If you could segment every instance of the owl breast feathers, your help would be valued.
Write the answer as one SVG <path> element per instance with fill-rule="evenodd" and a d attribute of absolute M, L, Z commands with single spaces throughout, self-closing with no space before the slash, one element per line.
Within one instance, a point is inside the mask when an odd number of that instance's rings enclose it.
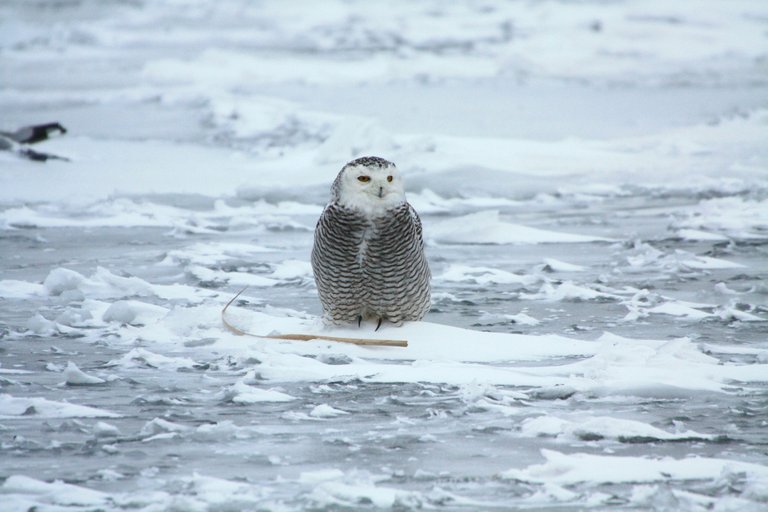
<path fill-rule="evenodd" d="M 349 162 L 342 170 L 334 183 L 332 199 L 321 215 L 316 228 L 311 260 L 325 321 L 334 324 L 352 323 L 364 318 L 387 320 L 398 325 L 405 321 L 421 319 L 430 308 L 430 271 L 424 254 L 421 222 L 415 210 L 406 202 L 401 180 L 396 168 L 388 161 L 373 156 Z"/>

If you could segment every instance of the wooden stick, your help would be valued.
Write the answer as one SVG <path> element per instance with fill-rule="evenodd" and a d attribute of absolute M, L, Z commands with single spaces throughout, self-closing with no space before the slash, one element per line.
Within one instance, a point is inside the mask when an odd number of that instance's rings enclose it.
<path fill-rule="evenodd" d="M 250 336 L 265 339 L 291 340 L 300 341 L 323 340 L 369 346 L 384 346 L 405 347 L 409 346 L 407 340 L 375 339 L 353 338 L 339 337 L 309 334 L 291 334 L 269 335 L 259 335 L 250 333 L 237 328 L 228 321 L 225 314 L 230 305 L 247 289 L 247 285 L 235 295 L 224 307 L 221 312 L 222 323 L 228 330 L 237 335 Z"/>

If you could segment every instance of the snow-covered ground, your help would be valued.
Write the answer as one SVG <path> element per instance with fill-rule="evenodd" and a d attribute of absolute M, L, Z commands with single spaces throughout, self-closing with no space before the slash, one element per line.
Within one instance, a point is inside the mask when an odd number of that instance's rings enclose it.
<path fill-rule="evenodd" d="M 59 120 L 70 132 L 35 148 L 70 159 L 38 163 L 0 152 L 0 507 L 3 511 L 54 510 L 613 510 L 761 511 L 768 506 L 768 5 L 762 0 L 524 2 L 153 0 L 7 0 L 0 4 L 0 130 Z M 350 159 L 370 153 L 393 160 L 404 175 L 409 200 L 421 214 L 433 276 L 433 308 L 423 323 L 332 330 L 322 326 L 309 260 L 313 228 L 337 171 Z M 221 308 L 245 285 L 250 288 L 226 311 L 231 324 L 253 333 L 302 333 L 407 340 L 409 347 L 368 347 L 324 341 L 294 342 L 236 336 L 221 325 Z"/>

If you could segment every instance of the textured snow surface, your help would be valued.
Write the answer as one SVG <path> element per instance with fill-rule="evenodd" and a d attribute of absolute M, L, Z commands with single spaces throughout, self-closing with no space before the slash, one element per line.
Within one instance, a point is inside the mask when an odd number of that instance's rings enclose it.
<path fill-rule="evenodd" d="M 7 511 L 432 510 L 556 510 L 761 511 L 768 508 L 768 84 L 768 6 L 761 0 L 527 2 L 335 1 L 330 2 L 9 0 L 0 3 L 0 131 L 56 120 L 69 132 L 34 147 L 69 159 L 37 163 L 0 150 L 0 510 Z M 403 174 L 408 198 L 421 216 L 433 280 L 433 307 L 424 321 L 402 325 L 324 327 L 309 260 L 313 230 L 338 170 L 350 159 L 373 154 L 395 161 Z M 222 325 L 222 307 L 247 285 L 225 314 L 229 324 L 254 335 L 307 334 L 408 341 L 407 348 L 238 336 Z"/>

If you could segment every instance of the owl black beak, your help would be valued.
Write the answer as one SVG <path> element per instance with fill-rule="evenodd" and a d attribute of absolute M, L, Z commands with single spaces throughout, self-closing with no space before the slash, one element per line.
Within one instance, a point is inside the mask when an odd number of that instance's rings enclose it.
<path fill-rule="evenodd" d="M 383 197 L 383 187 L 380 187 L 379 190 L 378 197 L 381 198 Z"/>

